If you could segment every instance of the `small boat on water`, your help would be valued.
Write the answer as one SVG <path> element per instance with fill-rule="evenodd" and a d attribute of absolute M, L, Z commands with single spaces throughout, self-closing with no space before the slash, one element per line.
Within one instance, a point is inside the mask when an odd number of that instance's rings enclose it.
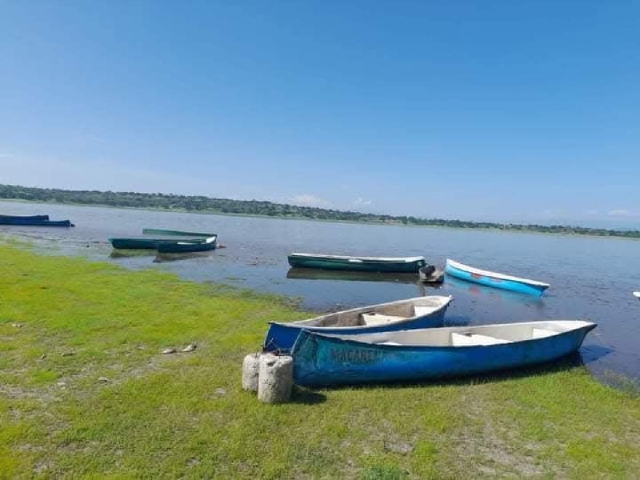
<path fill-rule="evenodd" d="M 27 226 L 56 227 L 72 227 L 74 226 L 69 220 L 51 221 L 48 215 L 18 216 L 0 215 L 0 225 Z"/>
<path fill-rule="evenodd" d="M 198 237 L 207 238 L 212 237 L 217 235 L 212 233 L 207 233 L 184 231 L 171 230 L 161 229 L 154 229 L 146 228 L 142 230 L 143 235 L 171 236 L 188 237 Z"/>
<path fill-rule="evenodd" d="M 314 268 L 332 270 L 345 270 L 375 272 L 401 272 L 416 273 L 422 267 L 427 264 L 423 256 L 411 257 L 364 257 L 332 255 L 301 253 L 293 253 L 287 257 L 290 267 L 305 268 Z"/>
<path fill-rule="evenodd" d="M 479 269 L 448 259 L 446 259 L 445 273 L 454 277 L 464 280 L 492 287 L 523 293 L 535 295 L 541 295 L 550 285 L 542 282 Z"/>
<path fill-rule="evenodd" d="M 302 330 L 292 350 L 294 369 L 294 382 L 299 385 L 317 387 L 371 383 L 380 383 L 418 381 L 469 375 L 534 365 L 558 359 L 579 349 L 587 333 L 596 327 L 595 323 L 586 321 L 562 320 L 476 326 L 437 328 L 346 336 L 322 334 L 316 331 Z"/>
<path fill-rule="evenodd" d="M 640 299 L 640 291 L 635 291 L 637 292 L 633 292 L 633 294 L 636 298 Z"/>
<path fill-rule="evenodd" d="M 217 235 L 214 235 L 201 241 L 185 241 L 163 242 L 158 244 L 157 249 L 158 253 L 192 253 L 210 251 L 216 248 Z"/>
<path fill-rule="evenodd" d="M 158 250 L 163 247 L 164 253 L 173 253 L 168 250 L 164 251 L 164 247 L 170 249 L 175 247 L 174 252 L 178 252 L 203 251 L 215 249 L 217 236 L 214 235 L 208 238 L 196 238 L 192 237 L 178 238 L 160 238 L 138 237 L 121 237 L 108 239 L 114 249 L 149 250 Z M 204 243 L 207 246 L 200 250 L 195 249 Z M 184 246 L 185 250 L 181 250 L 181 246 Z M 213 240 L 207 244 L 208 239 Z M 188 250 L 188 248 L 193 248 L 193 250 Z"/>
<path fill-rule="evenodd" d="M 442 325 L 445 312 L 452 300 L 452 296 L 424 296 L 414 298 L 352 309 L 329 314 L 306 320 L 288 323 L 270 322 L 263 346 L 263 351 L 289 352 L 293 346 L 299 334 L 303 330 L 344 335 L 349 335 L 397 330 L 407 330 L 421 328 L 437 327 Z"/>
<path fill-rule="evenodd" d="M 13 222 L 20 222 L 41 221 L 45 221 L 49 220 L 49 215 L 40 215 L 22 216 L 4 215 L 0 215 L 0 224 L 15 224 Z"/>

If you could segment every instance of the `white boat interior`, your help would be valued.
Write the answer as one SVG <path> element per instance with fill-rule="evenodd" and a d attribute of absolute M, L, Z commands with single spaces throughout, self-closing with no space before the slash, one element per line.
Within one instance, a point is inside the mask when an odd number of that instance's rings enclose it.
<path fill-rule="evenodd" d="M 397 263 L 410 263 L 422 260 L 424 260 L 424 256 L 406 257 L 371 257 L 349 256 L 317 254 L 303 253 L 292 253 L 291 256 L 303 257 L 320 258 L 331 260 L 344 260 L 352 262 L 365 262 L 369 261 Z"/>
<path fill-rule="evenodd" d="M 525 283 L 542 287 L 550 287 L 550 285 L 546 283 L 520 277 L 512 276 L 495 272 L 480 269 L 463 264 L 447 258 L 446 263 L 451 267 L 468 272 L 473 274 L 505 280 L 508 280 L 521 283 Z"/>
<path fill-rule="evenodd" d="M 326 335 L 360 343 L 384 345 L 445 347 L 484 346 L 511 343 L 548 337 L 590 326 L 596 326 L 592 322 L 576 320 L 558 320 L 554 321 L 544 321 L 461 327 L 451 327 L 409 330 L 364 334 L 353 336 Z"/>
<path fill-rule="evenodd" d="M 307 320 L 294 322 L 296 326 L 315 327 L 362 327 L 408 321 L 431 314 L 447 306 L 452 300 L 452 296 L 425 296 L 420 297 L 342 311 L 325 315 Z"/>
<path fill-rule="evenodd" d="M 207 238 L 203 240 L 199 239 L 180 241 L 177 242 L 178 245 L 183 245 L 204 244 L 210 244 L 216 241 L 217 237 L 218 236 L 213 236 Z"/>

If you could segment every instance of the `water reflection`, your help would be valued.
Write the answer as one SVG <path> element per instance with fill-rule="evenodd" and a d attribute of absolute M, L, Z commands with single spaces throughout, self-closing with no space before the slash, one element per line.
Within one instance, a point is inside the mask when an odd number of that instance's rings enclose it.
<path fill-rule="evenodd" d="M 612 353 L 613 351 L 611 348 L 604 346 L 596 344 L 590 344 L 582 346 L 579 352 L 581 356 L 582 361 L 585 366 L 595 362 L 600 359 Z"/>
<path fill-rule="evenodd" d="M 123 250 L 115 249 L 110 252 L 109 257 L 113 259 L 124 258 L 152 257 L 156 255 L 156 250 Z"/>
<path fill-rule="evenodd" d="M 441 285 L 431 284 L 426 284 L 420 281 L 418 275 L 413 273 L 391 273 L 369 272 L 337 271 L 317 269 L 301 268 L 290 268 L 286 275 L 287 279 L 313 280 L 336 281 L 365 282 L 369 282 L 414 285 L 418 292 L 416 296 L 436 295 Z"/>
<path fill-rule="evenodd" d="M 339 271 L 305 268 L 294 268 L 289 269 L 286 274 L 287 278 L 292 279 L 323 280 L 356 281 L 388 282 L 410 284 L 419 284 L 419 279 L 417 274 L 409 273 L 383 273 L 369 272 Z"/>
<path fill-rule="evenodd" d="M 171 262 L 183 260 L 196 259 L 201 259 L 210 256 L 214 251 L 210 251 L 208 252 L 203 252 L 181 253 L 157 253 L 153 261 L 154 263 Z"/>

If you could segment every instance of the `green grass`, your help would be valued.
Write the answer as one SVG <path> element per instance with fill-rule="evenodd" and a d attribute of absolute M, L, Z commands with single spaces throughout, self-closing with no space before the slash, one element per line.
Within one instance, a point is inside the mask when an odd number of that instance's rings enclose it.
<path fill-rule="evenodd" d="M 291 403 L 276 406 L 260 404 L 255 397 L 239 389 L 243 355 L 258 349 L 268 320 L 292 320 L 306 317 L 282 299 L 214 285 L 196 285 L 156 271 L 127 271 L 115 266 L 78 259 L 39 256 L 10 244 L 0 246 L 0 478 L 314 478 L 340 477 L 365 479 L 458 478 L 513 476 L 590 478 L 640 478 L 640 397 L 633 390 L 618 391 L 596 383 L 583 368 L 566 363 L 507 376 L 497 376 L 431 384 L 308 391 L 296 389 Z M 180 347 L 193 342 L 199 346 L 195 352 L 161 355 L 162 348 Z"/>

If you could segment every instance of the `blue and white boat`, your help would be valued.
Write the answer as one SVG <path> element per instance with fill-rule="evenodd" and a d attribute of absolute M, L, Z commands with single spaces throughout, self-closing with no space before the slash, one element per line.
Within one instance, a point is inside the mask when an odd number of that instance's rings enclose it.
<path fill-rule="evenodd" d="M 512 276 L 490 271 L 483 270 L 466 265 L 447 258 L 445 268 L 445 273 L 454 277 L 483 285 L 512 291 L 540 296 L 550 285 L 546 283 L 524 278 Z"/>
<path fill-rule="evenodd" d="M 424 296 L 414 298 L 352 309 L 329 314 L 306 320 L 288 323 L 270 322 L 263 346 L 263 351 L 289 352 L 303 329 L 315 332 L 332 334 L 349 335 L 399 330 L 405 330 L 438 327 L 442 326 L 445 313 L 453 297 L 449 296 Z"/>
<path fill-rule="evenodd" d="M 452 327 L 346 336 L 340 335 L 328 335 L 306 330 L 301 332 L 292 351 L 294 367 L 294 382 L 302 386 L 319 387 L 345 385 L 419 381 L 476 374 L 499 370 L 510 369 L 543 363 L 558 359 L 579 349 L 587 333 L 597 325 L 587 321 L 540 321 L 533 322 L 464 327 Z"/>

